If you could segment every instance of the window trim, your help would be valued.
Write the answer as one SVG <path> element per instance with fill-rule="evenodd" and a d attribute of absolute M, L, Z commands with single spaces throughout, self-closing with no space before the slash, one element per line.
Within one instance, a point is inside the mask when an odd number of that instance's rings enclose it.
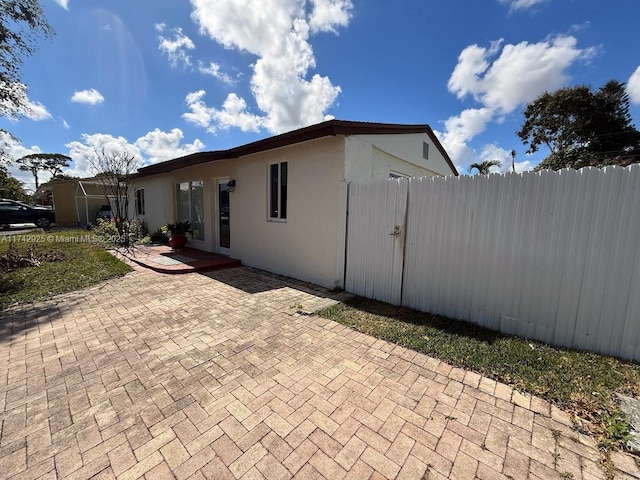
<path fill-rule="evenodd" d="M 288 192 L 289 162 L 285 159 L 284 161 L 270 162 L 267 165 L 267 221 L 277 223 L 286 223 L 288 216 Z M 272 175 L 272 167 L 277 164 L 277 200 L 278 204 L 276 208 L 277 216 L 272 216 L 272 190 L 273 186 Z M 282 179 L 282 165 L 286 165 L 284 189 L 283 191 Z M 282 214 L 283 193 L 284 191 L 284 217 Z"/>
<path fill-rule="evenodd" d="M 137 216 L 142 216 L 146 215 L 145 198 L 144 187 L 140 187 L 135 190 L 135 212 Z M 140 192 L 142 192 L 140 198 Z"/>

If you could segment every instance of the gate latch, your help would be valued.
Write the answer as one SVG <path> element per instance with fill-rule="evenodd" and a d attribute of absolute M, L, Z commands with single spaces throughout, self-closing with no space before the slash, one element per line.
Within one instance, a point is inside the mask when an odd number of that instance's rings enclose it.
<path fill-rule="evenodd" d="M 401 231 L 399 230 L 401 230 L 399 225 L 395 225 L 394 227 L 394 231 L 389 234 L 389 235 L 396 236 L 400 235 Z"/>

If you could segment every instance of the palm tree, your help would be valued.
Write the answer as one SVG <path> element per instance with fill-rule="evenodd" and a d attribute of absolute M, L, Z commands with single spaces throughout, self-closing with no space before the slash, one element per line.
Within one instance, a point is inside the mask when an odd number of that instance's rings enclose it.
<path fill-rule="evenodd" d="M 487 175 L 490 173 L 490 168 L 494 166 L 500 166 L 501 162 L 497 160 L 488 160 L 478 163 L 473 163 L 469 166 L 468 171 L 470 172 L 474 169 L 476 169 L 478 174 Z"/>

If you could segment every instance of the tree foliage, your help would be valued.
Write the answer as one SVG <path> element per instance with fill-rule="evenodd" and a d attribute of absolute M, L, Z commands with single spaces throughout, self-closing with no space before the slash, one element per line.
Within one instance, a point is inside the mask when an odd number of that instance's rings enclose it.
<path fill-rule="evenodd" d="M 26 97 L 24 93 L 26 88 L 21 81 L 20 71 L 24 58 L 33 54 L 35 50 L 36 39 L 42 36 L 50 38 L 54 32 L 45 17 L 39 0 L 1 0 L 0 5 L 0 116 L 16 116 L 25 109 L 24 101 Z"/>
<path fill-rule="evenodd" d="M 524 112 L 525 121 L 521 129 L 517 134 L 528 148 L 527 153 L 535 153 L 543 146 L 549 148 L 550 154 L 538 165 L 537 170 L 545 169 L 580 168 L 586 166 L 601 166 L 613 164 L 625 165 L 640 161 L 640 134 L 633 125 L 629 110 L 629 100 L 624 84 L 612 79 L 595 92 L 588 86 L 582 85 L 560 89 L 551 93 L 547 92 L 528 104 Z"/>
<path fill-rule="evenodd" d="M 122 243 L 125 247 L 129 247 L 130 235 L 130 205 L 132 200 L 135 177 L 138 167 L 142 165 L 136 156 L 126 151 L 117 151 L 109 152 L 104 149 L 94 151 L 93 155 L 87 157 L 88 162 L 108 203 L 112 206 L 116 227 Z"/>
<path fill-rule="evenodd" d="M 24 156 L 16 161 L 19 165 L 20 170 L 29 171 L 33 174 L 35 182 L 35 189 L 39 189 L 39 178 L 38 173 L 41 171 L 49 171 L 54 178 L 62 173 L 62 168 L 68 168 L 71 158 L 63 154 L 39 153 Z"/>
<path fill-rule="evenodd" d="M 0 165 L 0 198 L 12 199 L 13 200 L 26 201 L 28 197 L 21 182 L 9 174 L 6 168 Z"/>
<path fill-rule="evenodd" d="M 8 132 L 0 128 L 0 166 L 6 166 L 10 164 L 13 160 L 10 154 L 10 148 L 12 143 L 18 141 L 15 136 Z"/>
<path fill-rule="evenodd" d="M 80 177 L 73 175 L 66 174 L 62 173 L 57 173 L 59 174 L 54 174 L 50 180 L 50 182 L 55 181 L 61 181 L 68 180 L 79 179 Z"/>
<path fill-rule="evenodd" d="M 469 166 L 468 171 L 471 172 L 475 169 L 480 174 L 485 175 L 489 175 L 491 167 L 496 166 L 500 166 L 501 162 L 497 160 L 487 160 L 477 163 L 473 163 Z"/>

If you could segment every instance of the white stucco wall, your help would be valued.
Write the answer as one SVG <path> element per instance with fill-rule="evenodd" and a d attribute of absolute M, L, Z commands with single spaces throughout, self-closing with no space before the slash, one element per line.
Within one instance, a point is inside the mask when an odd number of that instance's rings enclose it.
<path fill-rule="evenodd" d="M 165 219 L 165 198 L 164 185 L 167 181 L 161 176 L 156 175 L 148 177 L 144 177 L 135 181 L 134 187 L 134 191 L 140 188 L 144 188 L 145 204 L 145 214 L 137 216 L 146 223 L 148 231 L 151 233 L 161 226 L 166 224 Z M 135 195 L 132 195 L 131 205 L 132 213 L 135 212 Z"/>
<path fill-rule="evenodd" d="M 444 158 L 426 133 L 419 133 L 415 134 L 381 135 L 355 135 L 347 137 L 345 147 L 346 154 L 345 177 L 346 181 L 365 181 L 389 178 L 389 173 L 394 172 L 406 176 L 444 176 L 452 174 L 451 170 Z M 423 150 L 423 142 L 429 143 L 429 157 L 426 161 L 422 156 Z"/>
<path fill-rule="evenodd" d="M 337 256 L 338 202 L 340 182 L 343 176 L 344 141 L 342 137 L 328 137 L 241 158 L 235 161 L 236 190 L 231 195 L 231 256 L 242 260 L 243 264 L 260 268 L 327 287 L 334 287 L 337 281 L 341 281 L 342 272 L 337 272 L 336 261 Z M 284 223 L 268 221 L 268 163 L 288 161 L 288 186 L 287 219 Z"/>
<path fill-rule="evenodd" d="M 201 243 L 190 239 L 190 246 L 208 251 L 216 251 L 217 239 L 216 179 L 226 177 L 237 180 L 235 191 L 230 193 L 231 257 L 240 259 L 243 264 L 332 288 L 343 279 L 336 265 L 337 251 L 339 196 L 340 183 L 344 176 L 344 137 L 328 137 L 324 138 L 226 161 L 217 161 L 164 174 L 143 177 L 136 182 L 136 188 L 145 187 L 146 216 L 145 220 L 150 231 L 175 220 L 175 185 L 180 182 L 204 180 L 205 241 Z M 270 163 L 288 161 L 288 194 L 286 222 L 273 222 L 268 219 L 268 167 Z"/>
<path fill-rule="evenodd" d="M 215 251 L 216 239 L 216 231 L 215 182 L 217 178 L 232 177 L 234 172 L 233 167 L 233 161 L 224 161 L 211 162 L 206 164 L 182 169 L 177 171 L 140 178 L 136 182 L 135 188 L 145 188 L 145 213 L 143 217 L 149 231 L 153 232 L 159 227 L 178 220 L 175 193 L 177 183 L 202 180 L 204 184 L 204 241 L 190 240 L 190 246 L 207 251 Z"/>

